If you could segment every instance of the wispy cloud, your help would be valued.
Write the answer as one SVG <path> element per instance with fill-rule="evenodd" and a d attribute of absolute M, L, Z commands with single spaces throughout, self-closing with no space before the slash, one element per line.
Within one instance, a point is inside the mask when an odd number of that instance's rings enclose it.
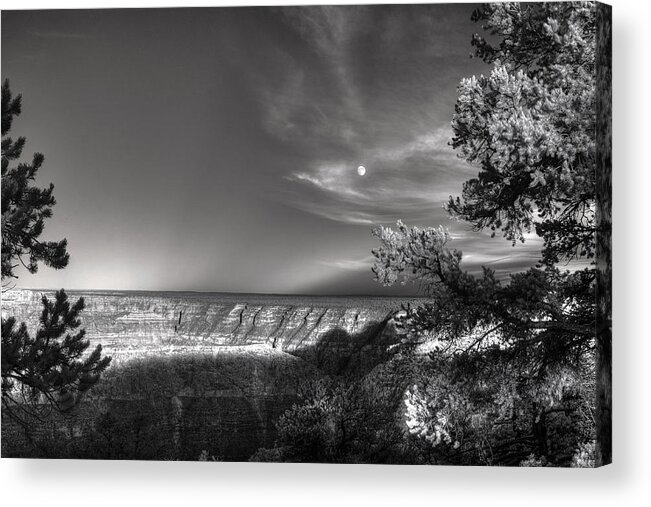
<path fill-rule="evenodd" d="M 449 113 L 441 114 L 441 103 L 449 107 L 450 98 L 439 97 L 436 86 L 440 76 L 435 67 L 447 49 L 439 43 L 435 48 L 424 34 L 437 30 L 444 21 L 434 16 L 423 16 L 423 9 L 385 7 L 370 9 L 365 6 L 316 6 L 282 8 L 282 19 L 305 44 L 300 50 L 293 46 L 274 49 L 269 58 L 280 72 L 265 70 L 264 66 L 252 71 L 263 115 L 262 124 L 270 134 L 286 145 L 288 151 L 301 154 L 283 177 L 282 194 L 283 202 L 306 212 L 339 222 L 362 225 L 391 223 L 399 218 L 421 222 L 442 218 L 441 208 L 448 196 L 459 191 L 459 182 L 477 172 L 457 157 L 449 145 L 451 134 Z M 364 165 L 368 171 L 363 178 L 356 174 L 357 165 Z"/>
<path fill-rule="evenodd" d="M 368 196 L 361 192 L 353 189 L 350 183 L 350 178 L 351 168 L 343 164 L 336 164 L 334 165 L 324 165 L 319 167 L 313 174 L 307 173 L 294 173 L 286 178 L 292 181 L 303 182 L 312 185 L 321 190 L 327 193 L 333 193 L 339 196 L 352 199 L 367 200 Z"/>
<path fill-rule="evenodd" d="M 407 220 L 431 220 L 434 211 L 439 211 L 450 194 L 450 182 L 458 180 L 460 172 L 469 171 L 467 165 L 458 159 L 447 144 L 449 137 L 445 128 L 418 136 L 404 143 L 377 147 L 360 154 L 356 160 L 342 160 L 335 162 L 315 162 L 313 166 L 285 177 L 295 185 L 291 203 L 303 210 L 331 219 L 348 223 L 368 225 L 393 222 L 399 218 Z M 357 174 L 358 163 L 366 166 L 366 173 L 363 177 Z"/>
<path fill-rule="evenodd" d="M 510 273 L 527 269 L 539 262 L 542 243 L 541 239 L 533 234 L 525 234 L 525 242 L 513 245 L 498 234 L 492 239 L 489 233 L 484 231 L 480 232 L 471 230 L 468 224 L 460 222 L 450 222 L 450 229 L 452 238 L 448 245 L 449 248 L 463 251 L 462 267 L 472 273 L 480 273 L 483 267 L 487 267 L 495 271 L 498 278 L 505 278 Z"/>
<path fill-rule="evenodd" d="M 375 258 L 371 255 L 369 255 L 364 257 L 356 259 L 321 260 L 318 264 L 347 271 L 368 271 L 372 266 Z"/>
<path fill-rule="evenodd" d="M 335 79 L 340 98 L 352 115 L 361 114 L 362 110 L 358 89 L 351 71 L 351 55 L 356 36 L 361 31 L 365 30 L 369 17 L 368 7 L 362 6 L 352 6 L 346 9 L 335 6 L 315 6 L 290 8 L 283 11 L 288 22 L 296 28 L 315 52 L 321 56 Z"/>
<path fill-rule="evenodd" d="M 277 48 L 270 49 L 269 57 L 276 69 L 282 69 L 278 76 L 263 69 L 253 69 L 252 72 L 264 113 L 263 125 L 271 134 L 283 140 L 292 142 L 320 152 L 341 152 L 347 144 L 357 142 L 368 112 L 363 105 L 361 90 L 354 76 L 353 59 L 356 38 L 368 22 L 367 8 L 363 6 L 349 6 L 345 8 L 330 6 L 312 6 L 308 7 L 291 7 L 281 9 L 282 19 L 305 43 L 300 51 Z"/>

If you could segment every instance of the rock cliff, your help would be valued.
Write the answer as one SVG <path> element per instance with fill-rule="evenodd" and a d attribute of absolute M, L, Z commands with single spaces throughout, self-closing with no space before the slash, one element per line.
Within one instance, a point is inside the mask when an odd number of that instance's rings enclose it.
<path fill-rule="evenodd" d="M 101 343 L 107 353 L 113 356 L 116 363 L 135 357 L 168 355 L 184 351 L 212 351 L 225 346 L 240 346 L 261 345 L 286 352 L 293 353 L 316 345 L 324 334 L 334 329 L 339 329 L 353 335 L 371 323 L 387 320 L 404 300 L 388 298 L 286 296 L 203 293 L 67 291 L 71 299 L 83 297 L 87 303 L 81 319 L 92 344 Z M 52 298 L 52 291 L 13 290 L 3 296 L 2 315 L 13 315 L 33 328 L 37 325 L 41 310 L 40 299 L 44 295 Z"/>

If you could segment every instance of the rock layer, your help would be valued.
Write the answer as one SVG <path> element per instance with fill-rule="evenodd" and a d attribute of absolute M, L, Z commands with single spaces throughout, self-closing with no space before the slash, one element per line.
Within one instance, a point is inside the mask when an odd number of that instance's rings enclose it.
<path fill-rule="evenodd" d="M 291 353 L 316 345 L 324 334 L 334 329 L 340 329 L 352 335 L 359 332 L 371 323 L 383 321 L 391 316 L 404 300 L 390 298 L 282 296 L 232 294 L 78 291 L 68 291 L 70 298 L 84 297 L 86 304 L 82 317 L 82 323 L 92 344 L 101 343 L 106 353 L 114 356 L 116 363 L 131 358 L 152 355 L 165 355 L 182 351 L 208 351 L 225 346 L 263 345 Z M 3 295 L 2 314 L 15 316 L 18 321 L 26 321 L 32 330 L 37 324 L 41 309 L 40 299 L 44 295 L 52 297 L 52 291 L 15 290 Z"/>

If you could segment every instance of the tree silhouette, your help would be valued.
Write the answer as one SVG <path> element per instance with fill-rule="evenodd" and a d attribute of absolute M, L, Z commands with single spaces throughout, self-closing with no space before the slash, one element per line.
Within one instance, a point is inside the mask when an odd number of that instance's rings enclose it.
<path fill-rule="evenodd" d="M 85 331 L 80 328 L 79 315 L 84 307 L 83 297 L 71 305 L 65 292 L 60 289 L 52 302 L 46 296 L 42 298 L 43 309 L 38 328 L 32 337 L 25 323 L 18 324 L 14 317 L 2 318 L 2 405 L 5 412 L 28 428 L 33 416 L 40 416 L 52 408 L 64 412 L 71 410 L 81 399 L 81 395 L 96 383 L 110 362 L 111 357 L 102 357 L 100 344 L 88 355 L 89 340 L 84 340 Z M 57 270 L 68 266 L 67 240 L 53 241 L 40 240 L 45 220 L 51 217 L 55 202 L 52 183 L 45 190 L 32 185 L 45 157 L 39 153 L 34 155 L 31 163 L 19 163 L 14 167 L 9 167 L 10 162 L 20 159 L 25 143 L 24 136 L 14 140 L 8 135 L 15 117 L 21 114 L 21 96 L 12 96 L 7 79 L 2 84 L 2 274 L 3 292 L 18 275 L 16 269 L 21 265 L 30 273 L 37 272 L 39 261 Z"/>
<path fill-rule="evenodd" d="M 52 216 L 52 208 L 56 202 L 52 194 L 54 187 L 51 183 L 47 188 L 41 189 L 33 186 L 36 174 L 45 159 L 41 153 L 34 154 L 31 163 L 19 163 L 16 167 L 9 168 L 10 162 L 20 159 L 26 141 L 25 137 L 20 137 L 15 140 L 8 136 L 14 117 L 21 114 L 21 95 L 13 97 L 10 90 L 8 80 L 4 80 L 2 87 L 2 187 L 2 255 L 1 270 L 2 280 L 17 278 L 15 270 L 21 264 L 31 273 L 37 273 L 38 261 L 55 269 L 62 269 L 68 265 L 67 240 L 53 241 L 43 241 L 39 240 L 44 228 L 44 221 Z"/>

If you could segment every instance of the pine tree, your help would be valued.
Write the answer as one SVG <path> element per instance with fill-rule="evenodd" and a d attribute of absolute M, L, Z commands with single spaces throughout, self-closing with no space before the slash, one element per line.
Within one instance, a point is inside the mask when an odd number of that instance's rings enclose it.
<path fill-rule="evenodd" d="M 25 323 L 18 324 L 14 317 L 2 318 L 2 404 L 4 412 L 28 427 L 31 417 L 42 415 L 44 410 L 54 409 L 64 412 L 71 410 L 81 399 L 81 395 L 96 383 L 110 362 L 111 357 L 102 357 L 100 344 L 88 355 L 89 340 L 84 340 L 85 331 L 80 326 L 79 316 L 84 307 L 83 297 L 71 305 L 65 292 L 60 290 L 53 301 L 43 296 L 43 310 L 38 328 L 32 337 Z M 15 117 L 21 114 L 21 95 L 13 97 L 6 79 L 2 86 L 2 276 L 3 292 L 18 276 L 16 269 L 21 265 L 30 273 L 37 273 L 39 262 L 55 269 L 64 269 L 68 263 L 67 240 L 45 241 L 39 239 L 43 231 L 45 220 L 51 217 L 55 202 L 52 184 L 43 189 L 34 186 L 35 177 L 45 158 L 40 153 L 34 154 L 31 163 L 20 163 L 10 168 L 10 162 L 19 160 L 26 142 L 24 136 L 14 140 L 8 135 Z"/>
<path fill-rule="evenodd" d="M 534 231 L 543 241 L 540 263 L 526 272 L 512 275 L 506 284 L 496 278 L 493 271 L 485 267 L 482 276 L 473 276 L 461 269 L 462 253 L 448 248 L 449 235 L 442 229 L 410 229 L 399 222 L 397 230 L 382 228 L 375 232 L 381 242 L 374 270 L 379 281 L 389 285 L 400 279 L 423 282 L 432 300 L 416 308 L 409 308 L 403 323 L 408 334 L 415 337 L 432 333 L 452 343 L 471 335 L 473 339 L 462 344 L 463 352 L 480 349 L 494 357 L 507 355 L 511 366 L 519 364 L 520 378 L 538 378 L 543 386 L 560 367 L 585 368 L 597 349 L 598 396 L 596 464 L 610 463 L 610 313 L 609 265 L 607 261 L 603 300 L 597 308 L 595 294 L 601 276 L 594 265 L 595 254 L 609 253 L 610 236 L 609 207 L 604 214 L 602 198 L 609 194 L 609 176 L 597 185 L 597 170 L 610 174 L 610 159 L 602 160 L 610 138 L 597 142 L 597 58 L 609 60 L 604 40 L 610 36 L 597 33 L 598 14 L 604 26 L 610 14 L 590 1 L 533 4 L 505 3 L 487 4 L 472 14 L 490 34 L 489 39 L 475 34 L 472 41 L 477 56 L 493 66 L 489 75 L 464 79 L 460 84 L 452 125 L 454 133 L 452 144 L 462 158 L 479 167 L 479 176 L 464 183 L 461 197 L 449 200 L 448 209 L 452 215 L 474 225 L 475 229 L 501 232 L 509 242 L 525 241 L 525 233 Z M 589 267 L 573 271 L 561 269 L 567 261 L 581 261 Z M 610 116 L 602 104 L 606 134 Z M 549 408 L 542 408 L 534 420 L 539 422 Z M 597 245 L 597 235 L 606 247 Z"/>
<path fill-rule="evenodd" d="M 15 117 L 21 114 L 21 96 L 12 97 L 7 79 L 2 86 L 2 186 L 2 253 L 1 272 L 3 283 L 8 279 L 17 278 L 15 270 L 21 264 L 31 273 L 37 273 L 38 261 L 55 269 L 62 269 L 68 265 L 67 240 L 55 241 L 44 241 L 38 240 L 44 229 L 44 221 L 52 216 L 52 208 L 56 202 L 52 194 L 54 187 L 51 183 L 47 188 L 41 189 L 33 186 L 36 174 L 45 159 L 41 153 L 34 154 L 31 163 L 19 163 L 16 167 L 10 168 L 9 163 L 20 158 L 26 141 L 25 137 L 19 137 L 15 141 L 8 135 Z"/>

